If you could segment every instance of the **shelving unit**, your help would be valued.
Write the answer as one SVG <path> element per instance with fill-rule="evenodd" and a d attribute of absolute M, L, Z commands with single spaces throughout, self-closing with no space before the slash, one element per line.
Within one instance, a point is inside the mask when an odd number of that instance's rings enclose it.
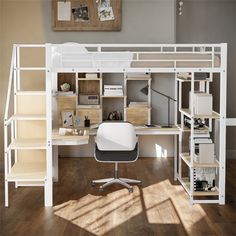
<path fill-rule="evenodd" d="M 220 135 L 225 135 L 225 125 L 226 103 L 226 70 L 223 68 L 220 74 L 220 101 L 219 108 L 220 112 L 212 111 L 212 114 L 208 115 L 194 114 L 194 108 L 193 99 L 190 100 L 189 108 L 182 108 L 182 85 L 187 82 L 191 84 L 190 93 L 191 98 L 193 98 L 196 85 L 202 92 L 209 93 L 210 89 L 210 83 L 213 82 L 213 76 L 214 70 L 209 70 L 210 79 L 209 77 L 204 80 L 199 80 L 195 79 L 195 71 L 190 71 L 190 79 L 179 79 L 176 73 L 176 78 L 178 85 L 179 95 L 178 104 L 180 115 L 181 125 L 180 123 L 181 133 L 179 136 L 179 148 L 178 171 L 178 179 L 190 197 L 190 201 L 192 204 L 197 203 L 214 203 L 225 204 L 225 194 L 224 190 L 225 182 L 225 139 Z M 194 160 L 195 150 L 195 144 L 194 139 L 196 138 L 200 139 L 201 135 L 208 134 L 213 138 L 213 142 L 218 142 L 215 146 L 216 157 L 213 163 L 199 163 Z M 208 172 L 204 174 L 204 178 L 207 180 L 208 175 L 213 173 L 214 177 L 215 185 L 212 192 L 209 187 L 208 191 L 199 191 L 195 189 L 198 180 L 196 174 L 199 170 L 203 172 L 208 169 Z M 183 135 L 188 133 L 190 136 L 190 149 L 188 152 L 184 152 L 182 148 L 183 142 Z M 200 130 L 194 129 L 194 120 L 198 118 L 203 119 L 209 124 Z M 184 125 L 184 116 L 188 117 L 191 121 L 191 128 L 186 128 Z M 183 162 L 186 165 L 185 172 L 187 167 L 188 177 L 184 173 Z M 203 179 L 199 179 L 201 182 Z"/>

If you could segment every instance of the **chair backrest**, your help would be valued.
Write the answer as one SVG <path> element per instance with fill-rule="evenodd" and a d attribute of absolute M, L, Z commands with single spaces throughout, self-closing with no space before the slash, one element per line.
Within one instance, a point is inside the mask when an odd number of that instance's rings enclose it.
<path fill-rule="evenodd" d="M 137 139 L 135 131 L 133 125 L 129 123 L 125 122 L 105 122 L 100 125 L 97 132 L 97 136 L 95 141 L 99 150 L 104 151 L 130 151 L 135 149 L 135 146 L 137 142 Z"/>

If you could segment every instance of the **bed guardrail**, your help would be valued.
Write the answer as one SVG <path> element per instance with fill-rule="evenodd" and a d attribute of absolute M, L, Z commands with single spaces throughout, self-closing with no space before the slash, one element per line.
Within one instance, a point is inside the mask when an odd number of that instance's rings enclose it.
<path fill-rule="evenodd" d="M 105 72 L 117 72 L 128 71 L 141 72 L 182 71 L 203 71 L 210 70 L 219 71 L 222 66 L 222 57 L 224 60 L 223 49 L 226 44 L 146 44 L 87 44 L 67 43 L 65 44 L 52 44 L 52 65 L 54 70 L 67 69 L 72 71 Z"/>

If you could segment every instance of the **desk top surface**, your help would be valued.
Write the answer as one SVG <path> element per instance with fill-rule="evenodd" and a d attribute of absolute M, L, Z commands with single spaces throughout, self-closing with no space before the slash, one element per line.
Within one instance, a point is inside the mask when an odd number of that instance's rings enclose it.
<path fill-rule="evenodd" d="M 57 128 L 52 130 L 52 144 L 55 145 L 77 145 L 88 144 L 89 140 L 89 135 L 59 135 L 59 129 Z"/>
<path fill-rule="evenodd" d="M 135 130 L 137 135 L 178 135 L 180 132 L 180 128 L 177 126 L 176 126 L 169 128 L 164 128 L 159 126 L 153 127 L 139 126 L 135 126 Z M 96 135 L 97 131 L 97 129 L 87 129 L 89 132 L 89 135 L 70 135 L 59 135 L 59 128 L 55 128 L 52 132 L 52 139 L 54 143 L 57 141 L 76 141 L 77 143 L 81 142 L 82 144 L 85 142 L 89 143 L 88 142 L 89 138 L 89 136 L 90 135 Z"/>

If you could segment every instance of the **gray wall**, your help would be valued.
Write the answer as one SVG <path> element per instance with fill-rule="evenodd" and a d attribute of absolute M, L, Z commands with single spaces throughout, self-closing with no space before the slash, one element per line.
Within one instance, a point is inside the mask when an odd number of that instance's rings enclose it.
<path fill-rule="evenodd" d="M 228 73 L 227 84 L 228 82 L 227 91 L 227 117 L 236 117 L 236 105 L 235 107 L 236 99 L 236 0 L 185 0 L 184 3 L 183 12 L 183 16 L 177 16 L 176 25 L 176 43 L 219 43 L 224 42 L 228 43 Z M 227 128 L 227 148 L 229 152 L 235 155 L 236 149 L 236 128 Z M 214 89 L 218 89 L 216 84 Z"/>
<path fill-rule="evenodd" d="M 42 1 L 42 10 L 45 33 L 45 42 L 52 42 L 56 43 L 76 41 L 82 43 L 173 43 L 175 40 L 175 0 L 122 0 L 122 24 L 120 32 L 55 32 L 51 31 L 51 4 L 47 1 Z M 163 21 L 165 26 L 163 28 Z"/>

